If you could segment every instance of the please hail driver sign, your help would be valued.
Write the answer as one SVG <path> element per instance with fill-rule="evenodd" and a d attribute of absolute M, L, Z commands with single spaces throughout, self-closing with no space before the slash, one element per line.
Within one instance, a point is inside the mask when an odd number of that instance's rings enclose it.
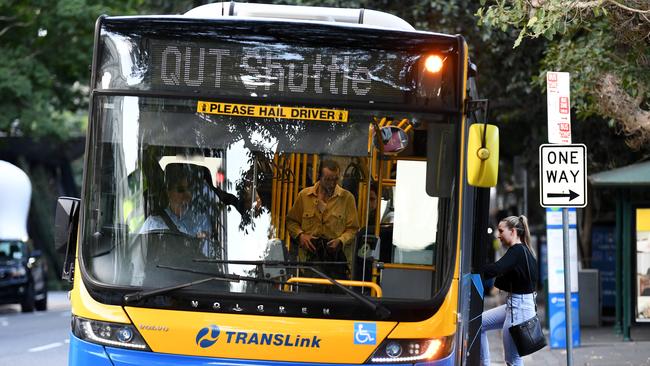
<path fill-rule="evenodd" d="M 584 207 L 587 205 L 586 168 L 586 146 L 583 144 L 542 144 L 539 149 L 540 157 L 540 202 L 542 207 Z"/>

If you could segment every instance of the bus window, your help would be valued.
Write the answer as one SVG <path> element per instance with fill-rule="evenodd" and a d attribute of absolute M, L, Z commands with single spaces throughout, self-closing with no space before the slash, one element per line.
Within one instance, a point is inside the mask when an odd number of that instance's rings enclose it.
<path fill-rule="evenodd" d="M 196 100 L 106 96 L 98 99 L 98 143 L 93 156 L 103 162 L 89 189 L 94 208 L 86 215 L 88 243 L 83 252 L 85 262 L 96 280 L 110 284 L 148 287 L 169 285 L 199 279 L 208 274 L 223 276 L 223 280 L 195 287 L 196 290 L 243 293 L 339 292 L 327 281 L 307 285 L 291 277 L 323 278 L 313 268 L 342 280 L 355 280 L 378 283 L 383 274 L 354 276 L 355 250 L 363 247 L 361 229 L 375 233 L 376 210 L 369 209 L 367 197 L 374 163 L 380 161 L 377 150 L 371 142 L 372 122 L 380 112 L 351 110 L 348 123 L 308 122 L 239 117 L 197 113 Z M 438 210 L 449 206 L 450 202 L 426 195 L 425 189 L 427 121 L 441 119 L 425 115 L 408 115 L 413 124 L 409 146 L 385 163 L 382 175 L 383 196 L 391 199 L 382 205 L 377 253 L 371 260 L 389 265 L 393 264 L 433 266 L 439 235 L 436 228 L 446 226 L 446 216 L 440 215 Z M 287 225 L 287 215 L 298 200 L 300 191 L 317 187 L 320 165 L 323 160 L 334 160 L 339 167 L 338 177 L 351 164 L 359 170 L 355 195 L 350 192 L 355 218 L 355 231 L 343 242 L 340 255 L 307 260 Z M 326 231 L 345 218 L 328 219 L 324 212 L 322 227 Z M 269 260 L 287 263 L 273 268 L 256 264 Z M 336 238 L 321 233 L 323 244 Z M 436 290 L 430 286 L 425 292 L 431 296 Z M 229 280 L 237 276 L 246 277 L 245 281 Z M 268 281 L 247 280 L 267 276 Z"/>

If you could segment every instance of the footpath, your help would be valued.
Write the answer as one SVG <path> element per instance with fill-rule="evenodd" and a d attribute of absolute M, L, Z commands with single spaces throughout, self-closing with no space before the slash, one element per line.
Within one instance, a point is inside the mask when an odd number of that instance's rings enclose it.
<path fill-rule="evenodd" d="M 610 325 L 606 325 L 599 327 L 581 327 L 581 346 L 573 348 L 573 366 L 589 366 L 650 365 L 650 327 L 633 327 L 631 334 L 632 341 L 624 341 L 622 335 L 616 333 L 614 326 Z M 567 358 L 565 349 L 551 349 L 548 345 L 547 347 L 531 355 L 524 357 L 524 365 L 529 366 L 566 365 Z M 503 357 L 502 332 L 499 330 L 488 333 L 490 347 L 491 365 L 505 365 Z M 497 305 L 499 298 L 494 297 L 486 297 L 485 308 L 487 309 Z M 543 307 L 538 306 L 538 314 L 544 323 L 545 310 Z M 548 338 L 548 329 L 544 331 Z"/>

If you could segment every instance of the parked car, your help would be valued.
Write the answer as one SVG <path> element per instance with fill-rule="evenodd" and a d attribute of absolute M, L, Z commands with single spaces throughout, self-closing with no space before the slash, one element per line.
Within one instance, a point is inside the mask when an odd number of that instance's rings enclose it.
<path fill-rule="evenodd" d="M 35 310 L 43 311 L 47 309 L 47 265 L 39 250 L 34 250 L 30 242 L 14 241 L 0 241 L 0 304 L 20 303 L 23 312 L 31 312 Z"/>
<path fill-rule="evenodd" d="M 13 303 L 20 303 L 23 312 L 29 312 L 47 309 L 47 266 L 40 250 L 35 250 L 27 232 L 27 221 L 31 198 L 31 182 L 26 173 L 16 166 L 8 162 L 0 160 L 0 208 L 0 304 Z"/>

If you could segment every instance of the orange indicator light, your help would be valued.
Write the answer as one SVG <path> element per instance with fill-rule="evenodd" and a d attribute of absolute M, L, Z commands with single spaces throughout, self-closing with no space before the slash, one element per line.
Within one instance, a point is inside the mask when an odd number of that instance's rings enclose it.
<path fill-rule="evenodd" d="M 443 59 L 438 55 L 430 55 L 426 58 L 425 63 L 425 70 L 431 73 L 435 73 L 439 72 L 442 68 L 443 64 Z"/>

